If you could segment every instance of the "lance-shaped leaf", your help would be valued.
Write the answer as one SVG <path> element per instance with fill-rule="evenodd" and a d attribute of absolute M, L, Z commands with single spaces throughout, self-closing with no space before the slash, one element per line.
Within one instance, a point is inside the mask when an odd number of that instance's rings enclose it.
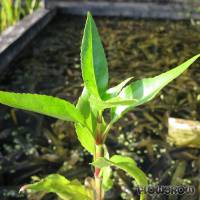
<path fill-rule="evenodd" d="M 20 191 L 21 192 L 27 191 L 28 192 L 45 192 L 49 193 L 51 192 L 57 194 L 61 199 L 66 200 L 91 200 L 93 199 L 92 195 L 92 191 L 91 191 L 83 186 L 78 180 L 70 181 L 64 177 L 58 174 L 52 174 L 47 177 L 36 183 L 26 185 L 21 188 Z"/>
<path fill-rule="evenodd" d="M 76 109 L 74 105 L 62 99 L 45 95 L 33 94 L 17 93 L 0 91 L 0 103 L 8 106 L 16 108 L 35 112 L 49 116 L 68 121 L 78 122 L 82 124 L 84 123 L 84 118 L 81 113 L 78 109 Z"/>
<path fill-rule="evenodd" d="M 85 121 L 87 125 L 91 130 L 93 132 L 95 130 L 97 122 L 97 112 L 98 114 L 97 110 L 94 109 L 92 105 L 91 107 L 90 100 L 89 102 L 90 96 L 91 96 L 86 87 L 84 87 L 81 95 L 78 100 L 78 102 L 76 106 L 76 107 L 81 113 L 84 116 L 85 120 Z"/>
<path fill-rule="evenodd" d="M 76 123 L 75 126 L 77 135 L 79 140 L 84 148 L 86 149 L 92 154 L 94 153 L 95 141 L 95 131 L 97 122 L 96 121 L 96 117 L 94 117 L 98 114 L 94 111 L 93 111 L 90 105 L 89 99 L 90 95 L 87 89 L 84 87 L 83 91 L 80 97 L 76 106 L 85 118 L 85 125 L 83 125 Z"/>
<path fill-rule="evenodd" d="M 145 103 L 153 99 L 160 91 L 163 87 L 164 87 L 174 79 L 184 72 L 192 63 L 200 57 L 200 54 L 193 57 L 187 61 L 177 67 L 174 68 L 164 73 L 153 78 L 147 78 L 140 80 L 134 82 L 127 86 L 119 93 L 118 98 L 119 96 L 122 100 L 125 99 L 134 99 L 138 100 L 136 101 L 131 105 L 123 106 L 118 106 L 112 109 L 111 110 L 111 115 L 112 123 L 116 122 L 121 116 L 127 112 L 135 107 Z"/>
<path fill-rule="evenodd" d="M 93 136 L 91 131 L 86 127 L 80 124 L 75 124 L 75 127 L 78 139 L 83 147 L 93 155 L 95 150 L 95 141 L 94 136 Z"/>
<path fill-rule="evenodd" d="M 105 158 L 102 157 L 97 159 L 97 160 L 92 163 L 92 165 L 93 165 L 100 168 L 104 168 L 110 166 L 114 166 L 125 171 L 126 172 L 132 177 L 134 178 L 137 183 L 140 187 L 144 187 L 147 186 L 148 182 L 147 178 L 143 171 L 138 168 L 135 161 L 129 157 L 122 156 L 118 155 L 113 155 L 109 160 Z M 144 200 L 144 193 L 142 193 L 140 199 L 143 200 Z"/>
<path fill-rule="evenodd" d="M 108 70 L 107 63 L 104 51 L 95 23 L 90 13 L 88 11 L 87 19 L 85 27 L 84 32 L 81 49 L 81 62 L 82 74 L 85 85 L 89 92 L 98 98 L 103 96 L 103 95 L 107 89 L 108 81 Z"/>

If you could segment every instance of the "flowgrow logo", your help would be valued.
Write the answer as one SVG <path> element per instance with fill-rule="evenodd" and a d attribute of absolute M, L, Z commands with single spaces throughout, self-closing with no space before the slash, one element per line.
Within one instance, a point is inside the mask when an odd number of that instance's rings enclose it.
<path fill-rule="evenodd" d="M 195 187 L 193 186 L 182 186 L 184 185 L 176 186 L 167 186 L 169 185 L 163 186 L 164 185 L 158 186 L 159 185 L 155 186 L 150 186 L 144 187 L 140 188 L 142 187 L 137 187 L 136 189 L 138 193 L 145 192 L 143 193 L 147 193 L 151 195 L 156 194 L 173 195 L 179 195 L 190 194 L 194 194 L 195 192 Z"/>

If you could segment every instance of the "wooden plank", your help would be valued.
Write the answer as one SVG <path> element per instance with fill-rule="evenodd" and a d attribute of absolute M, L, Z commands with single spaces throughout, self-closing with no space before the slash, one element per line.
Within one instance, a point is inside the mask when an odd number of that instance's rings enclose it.
<path fill-rule="evenodd" d="M 126 3 L 122 2 L 71 2 L 64 0 L 45 0 L 45 6 L 49 9 L 58 8 L 61 13 L 77 15 L 85 15 L 87 11 L 91 11 L 93 15 L 98 16 L 107 16 L 122 17 L 139 18 L 164 19 L 179 20 L 188 19 L 193 16 L 195 19 L 200 19 L 200 14 L 194 12 L 190 4 L 172 3 L 161 4 L 149 2 L 143 3 L 137 2 L 133 3 L 129 2 Z"/>

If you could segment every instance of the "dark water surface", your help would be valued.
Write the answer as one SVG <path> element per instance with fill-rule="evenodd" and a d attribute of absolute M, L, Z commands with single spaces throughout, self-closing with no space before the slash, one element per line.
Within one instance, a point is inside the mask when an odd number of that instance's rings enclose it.
<path fill-rule="evenodd" d="M 200 63 L 196 62 L 190 69 L 163 90 L 156 99 L 144 106 L 135 109 L 118 122 L 111 132 L 108 143 L 111 154 L 115 152 L 133 157 L 151 179 L 151 183 L 171 184 L 175 172 L 180 163 L 184 163 L 185 168 L 180 183 L 189 182 L 197 188 L 200 184 L 200 153 L 198 149 L 172 147 L 166 142 L 167 128 L 166 120 L 169 116 L 187 119 L 200 120 L 200 103 L 197 98 L 200 93 Z M 36 114 L 8 108 L 0 105 L 0 199 L 25 199 L 17 194 L 17 187 L 31 181 L 30 177 L 36 175 L 42 177 L 49 173 L 59 172 L 70 178 L 77 177 L 81 179 L 91 175 L 90 167 L 87 163 L 91 161 L 89 156 L 82 148 L 77 141 L 73 127 L 70 123 L 66 123 Z M 200 25 L 193 25 L 189 22 L 150 21 L 110 18 L 97 18 L 96 20 L 104 45 L 109 65 L 110 87 L 133 75 L 137 79 L 153 76 L 172 68 L 200 52 Z M 82 83 L 80 64 L 80 47 L 85 18 L 70 16 L 57 16 L 38 36 L 11 66 L 11 70 L 0 83 L 0 88 L 4 90 L 48 94 L 64 98 L 75 103 L 81 91 Z M 133 188 L 133 182 L 120 171 L 115 171 L 114 176 L 115 183 L 114 188 L 108 195 L 108 199 L 132 199 L 134 195 Z M 200 194 L 198 190 L 193 197 L 183 196 L 179 199 L 197 199 Z M 169 199 L 163 196 L 155 196 L 151 199 Z M 37 200 L 41 199 L 37 194 Z"/>

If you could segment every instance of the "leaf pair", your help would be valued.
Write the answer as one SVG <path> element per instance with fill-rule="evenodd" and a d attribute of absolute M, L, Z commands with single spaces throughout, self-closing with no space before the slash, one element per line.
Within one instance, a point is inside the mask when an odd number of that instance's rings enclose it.
<path fill-rule="evenodd" d="M 51 175 L 50 175 L 40 181 L 39 182 L 23 186 L 20 190 L 20 192 L 26 191 L 29 192 L 45 192 L 49 193 L 51 192 L 57 194 L 61 199 L 66 200 L 93 200 L 93 192 L 89 189 L 83 186 L 78 180 L 70 181 L 64 177 L 58 174 L 53 174 Z"/>
<path fill-rule="evenodd" d="M 103 168 L 102 169 L 106 168 L 110 166 L 114 166 L 125 171 L 126 172 L 133 178 L 134 178 L 138 185 L 141 187 L 147 186 L 148 182 L 146 175 L 138 168 L 136 162 L 132 159 L 129 157 L 122 156 L 118 155 L 114 155 L 109 159 L 103 158 L 99 158 L 91 164 L 99 168 Z M 142 193 L 140 199 L 143 200 L 144 200 L 144 193 Z"/>
<path fill-rule="evenodd" d="M 131 83 L 121 90 L 121 91 L 118 95 L 119 99 L 124 100 L 134 100 L 136 101 L 129 105 L 122 105 L 111 109 L 111 117 L 112 123 L 116 122 L 121 116 L 127 112 L 135 107 L 143 104 L 153 99 L 160 91 L 163 88 L 174 79 L 178 77 L 180 75 L 194 62 L 200 57 L 200 54 L 198 54 L 177 67 L 174 68 L 166 72 L 152 78 L 146 78 L 141 80 L 135 81 Z"/>
<path fill-rule="evenodd" d="M 93 200 L 93 191 L 90 189 L 85 187 L 78 181 L 77 180 L 71 181 L 60 175 L 56 174 L 53 174 L 48 176 L 40 181 L 36 183 L 26 185 L 21 188 L 20 191 L 21 192 L 25 191 L 30 192 L 48 192 L 46 193 L 52 192 L 58 195 L 61 199 L 66 200 Z M 143 187 L 147 185 L 148 181 L 145 175 L 137 166 L 134 160 L 129 157 L 122 156 L 118 155 L 113 155 L 110 159 L 106 156 L 108 158 L 100 158 L 91 164 L 102 169 L 103 183 L 104 189 L 110 189 L 111 186 L 112 188 L 112 183 L 110 177 L 110 175 L 111 171 L 110 166 L 114 166 L 125 171 L 126 172 L 133 178 L 134 178 L 139 186 Z M 144 200 L 144 195 L 142 192 L 140 199 Z"/>

